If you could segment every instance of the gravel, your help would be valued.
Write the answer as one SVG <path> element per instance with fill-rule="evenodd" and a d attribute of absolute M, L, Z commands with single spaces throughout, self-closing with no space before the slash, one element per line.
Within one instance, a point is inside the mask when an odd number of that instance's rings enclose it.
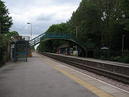
<path fill-rule="evenodd" d="M 65 63 L 58 61 L 59 62 L 64 65 L 68 66 L 78 71 L 88 75 L 92 77 L 100 80 L 112 85 L 124 90 L 129 92 L 129 84 L 124 84 L 126 83 L 119 82 L 115 80 L 102 76 L 88 71 L 80 69 L 71 65 L 69 65 Z M 57 61 L 56 59 L 55 61 Z M 54 60 L 54 59 L 53 58 L 53 60 Z"/>

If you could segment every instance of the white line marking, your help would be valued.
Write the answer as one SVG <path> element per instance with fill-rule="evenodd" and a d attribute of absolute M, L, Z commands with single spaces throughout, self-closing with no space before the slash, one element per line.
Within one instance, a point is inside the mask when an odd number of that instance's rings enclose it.
<path fill-rule="evenodd" d="M 112 85 L 108 83 L 98 79 L 90 76 L 86 74 L 76 70 L 68 66 L 62 65 L 63 66 L 72 70 L 81 74 L 89 77 L 90 78 L 100 82 L 108 85 L 115 88 L 125 92 L 128 93 L 129 93 L 129 91 L 122 89 L 116 86 Z M 64 64 L 67 64 L 62 62 L 61 62 L 57 60 L 47 57 L 48 58 L 51 60 L 51 59 L 56 62 Z"/>
<path fill-rule="evenodd" d="M 96 80 L 102 83 L 106 84 L 110 86 L 118 89 L 127 93 L 129 93 L 129 91 L 127 91 L 118 87 L 105 82 L 96 78 L 90 76 L 86 74 L 76 70 L 70 67 L 63 65 L 61 66 L 63 66 L 70 69 L 83 75 L 87 76 L 92 79 Z"/>

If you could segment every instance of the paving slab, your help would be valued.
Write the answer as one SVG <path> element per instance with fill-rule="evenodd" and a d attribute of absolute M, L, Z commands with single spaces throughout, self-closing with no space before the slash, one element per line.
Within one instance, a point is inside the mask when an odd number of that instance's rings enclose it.
<path fill-rule="evenodd" d="M 80 79 L 93 86 L 94 87 L 95 87 L 99 90 L 100 90 L 102 94 L 106 94 L 108 95 L 107 97 L 129 97 L 129 92 L 125 90 L 121 89 L 118 87 L 114 86 L 110 84 L 100 80 L 92 77 L 93 76 L 88 75 L 74 69 L 75 68 L 70 67 L 66 64 L 55 60 L 53 58 L 53 61 L 50 57 L 49 60 L 47 56 L 45 59 L 45 56 L 43 59 L 45 63 L 45 60 L 47 64 L 51 64 L 65 71 L 74 76 L 75 76 Z M 106 97 L 104 96 L 97 94 L 99 97 L 101 96 L 102 97 Z M 94 90 L 95 89 L 91 89 L 93 93 Z"/>
<path fill-rule="evenodd" d="M 13 63 L 9 63 L 5 66 L 0 69 L 0 97 L 99 97 L 93 93 L 76 82 L 72 80 L 60 72 L 56 70 L 51 66 L 45 62 L 44 61 L 46 57 L 44 57 L 44 58 L 37 54 L 33 54 L 35 55 L 33 57 L 28 59 L 28 62 L 18 61 L 20 62 Z"/>

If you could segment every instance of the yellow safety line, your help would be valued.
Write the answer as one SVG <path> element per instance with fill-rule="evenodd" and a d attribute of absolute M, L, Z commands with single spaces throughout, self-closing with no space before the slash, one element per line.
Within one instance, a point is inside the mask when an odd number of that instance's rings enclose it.
<path fill-rule="evenodd" d="M 90 91 L 100 97 L 114 97 L 112 95 L 105 92 L 101 90 L 90 84 L 83 80 L 82 80 L 74 75 L 69 73 L 64 70 L 63 70 L 56 66 L 53 66 L 53 68 L 62 73 L 76 82 Z"/>
<path fill-rule="evenodd" d="M 71 74 L 68 72 L 54 65 L 50 64 L 48 63 L 50 62 L 45 62 L 49 65 L 50 65 L 56 70 L 62 73 L 66 76 L 73 80 L 79 84 L 87 89 L 99 97 L 115 97 L 111 95 L 112 94 L 106 93 L 106 92 L 102 90 L 97 88 L 91 84 L 79 78 L 72 74 Z"/>

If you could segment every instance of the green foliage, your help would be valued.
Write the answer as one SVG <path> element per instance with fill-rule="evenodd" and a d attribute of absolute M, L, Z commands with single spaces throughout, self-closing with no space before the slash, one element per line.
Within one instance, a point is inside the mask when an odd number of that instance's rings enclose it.
<path fill-rule="evenodd" d="M 104 0 L 106 1 L 100 0 L 82 0 L 79 7 L 73 14 L 69 22 L 70 26 L 75 33 L 76 26 L 78 29 L 78 39 L 82 40 L 81 41 L 91 43 L 96 45 L 95 48 L 101 48 L 101 46 L 105 45 L 109 47 L 111 49 L 120 51 L 121 47 L 122 35 L 125 34 L 125 41 L 128 41 L 129 41 L 129 7 L 127 3 L 129 0 Z M 129 49 L 128 43 L 126 42 L 125 43 L 125 48 L 128 49 Z M 87 41 L 91 40 L 90 41 L 90 42 Z"/>
<path fill-rule="evenodd" d="M 6 7 L 3 1 L 0 0 L 0 33 L 4 34 L 9 32 L 9 28 L 11 27 L 12 23 L 12 19 L 9 15 L 8 9 Z"/>
<path fill-rule="evenodd" d="M 1 35 L 0 36 L 0 48 L 7 48 L 8 40 L 6 37 L 7 36 Z"/>
<path fill-rule="evenodd" d="M 122 36 L 125 35 L 124 42 L 124 49 L 125 49 L 129 50 L 129 44 L 128 46 L 129 38 L 129 8 L 128 3 L 129 5 L 129 0 L 82 0 L 78 8 L 75 12 L 73 12 L 71 19 L 66 23 L 59 24 L 53 25 L 48 29 L 46 33 L 53 34 L 69 33 L 75 35 L 73 36 L 77 36 L 78 40 L 83 41 L 81 42 L 85 43 L 87 48 L 91 48 L 95 50 L 100 50 L 101 47 L 104 46 L 108 47 L 110 51 L 115 52 L 111 54 L 113 55 L 111 56 L 121 56 L 122 42 Z M 59 41 L 52 41 L 48 44 L 60 45 Z M 120 59 L 120 60 L 124 60 L 128 59 L 127 54 L 124 58 L 123 55 Z M 53 46 L 56 47 L 58 46 Z"/>
<path fill-rule="evenodd" d="M 13 36 L 19 36 L 19 33 L 15 31 L 13 31 L 6 34 L 6 35 L 9 39 Z"/>
<path fill-rule="evenodd" d="M 52 52 L 56 52 L 58 47 L 62 44 L 66 43 L 66 41 L 62 40 L 58 41 L 60 40 L 50 40 L 48 41 L 41 41 L 41 42 L 38 48 L 40 50 L 38 51 Z M 59 24 L 55 24 L 49 27 L 49 28 L 46 32 L 46 34 L 55 34 L 53 35 L 58 34 L 58 35 L 61 34 L 59 35 L 64 34 L 68 34 L 69 32 L 69 28 L 67 24 L 68 23 L 63 23 Z"/>
<path fill-rule="evenodd" d="M 39 46 L 39 48 L 38 46 L 39 51 L 44 52 L 52 52 L 52 48 L 53 48 L 51 44 L 51 41 L 42 41 Z"/>
<path fill-rule="evenodd" d="M 117 57 L 113 57 L 109 60 L 116 61 L 125 63 L 129 63 L 129 56 L 115 56 Z"/>
<path fill-rule="evenodd" d="M 73 13 L 73 17 L 72 15 L 70 22 L 69 20 L 69 24 L 73 27 L 73 31 L 75 32 L 74 28 L 75 29 L 77 28 L 78 39 L 81 41 L 86 42 L 90 40 L 90 42 L 95 44 L 97 44 L 95 45 L 100 44 L 101 36 L 100 38 L 101 30 L 101 17 L 100 19 L 101 15 L 99 9 L 96 5 L 97 4 L 92 3 L 91 1 L 83 0 L 82 1 L 79 7 L 76 12 Z"/>
<path fill-rule="evenodd" d="M 55 24 L 49 27 L 49 28 L 46 32 L 46 33 L 51 34 L 61 34 L 68 33 L 68 25 L 66 23 L 62 23 L 60 24 Z"/>
<path fill-rule="evenodd" d="M 50 40 L 46 41 L 41 41 L 39 46 L 38 49 L 39 51 L 44 52 L 49 52 L 56 53 L 57 52 L 57 48 L 61 45 L 67 43 L 67 41 L 62 40 L 58 41 L 60 40 Z"/>
<path fill-rule="evenodd" d="M 8 40 L 6 36 L 0 34 L 0 66 L 4 64 L 6 59 L 7 55 L 4 54 L 7 52 L 8 44 Z"/>
<path fill-rule="evenodd" d="M 9 41 L 11 36 L 11 33 L 9 33 L 9 28 L 11 27 L 12 23 L 12 19 L 9 15 L 8 9 L 6 7 L 4 2 L 0 0 L 0 64 L 4 65 L 3 64 L 7 61 L 9 55 L 8 52 Z"/>
<path fill-rule="evenodd" d="M 10 42 L 12 36 L 19 35 L 18 32 L 14 31 L 10 32 L 6 34 L 0 34 L 0 67 L 2 63 L 2 65 L 8 60 L 9 56 L 8 49 Z"/>

